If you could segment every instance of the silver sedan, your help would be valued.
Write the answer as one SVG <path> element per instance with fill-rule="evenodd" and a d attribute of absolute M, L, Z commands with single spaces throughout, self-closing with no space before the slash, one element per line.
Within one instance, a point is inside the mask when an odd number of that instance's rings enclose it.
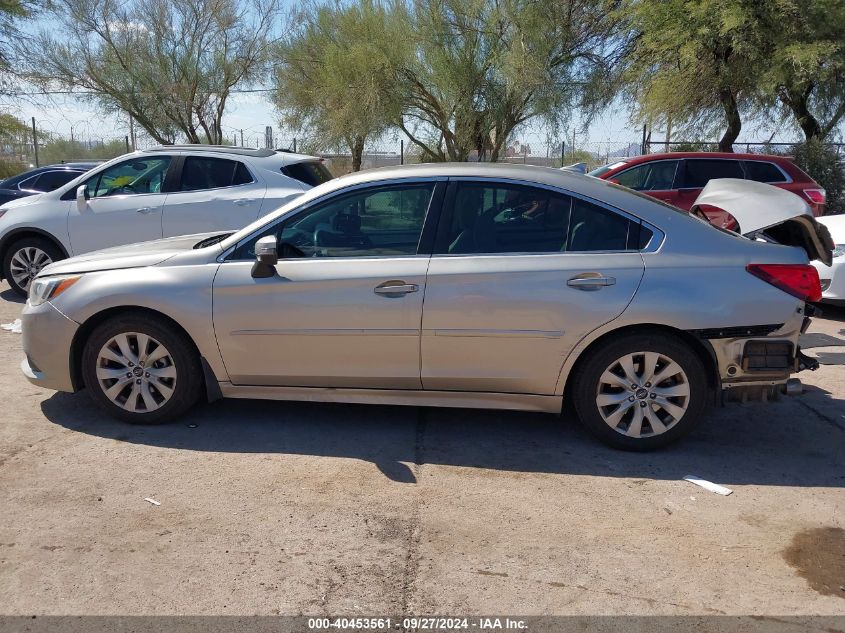
<path fill-rule="evenodd" d="M 741 180 L 704 190 L 707 204 L 725 203 L 747 236 L 722 231 L 691 215 L 617 185 L 567 171 L 513 165 L 447 164 L 389 168 L 350 175 L 318 186 L 281 209 L 236 233 L 172 238 L 75 257 L 47 266 L 33 282 L 23 317 L 24 372 L 31 382 L 64 392 L 86 388 L 96 402 L 117 417 L 133 423 L 159 423 L 181 415 L 201 399 L 228 397 L 530 410 L 559 413 L 565 398 L 571 398 L 583 425 L 603 442 L 636 451 L 658 447 L 685 435 L 726 391 L 765 395 L 781 388 L 795 371 L 813 364 L 798 351 L 797 340 L 819 291 L 818 277 L 808 258 L 830 259 L 827 239 L 794 194 Z M 782 211 L 771 223 L 760 222 L 760 211 L 782 203 Z"/>

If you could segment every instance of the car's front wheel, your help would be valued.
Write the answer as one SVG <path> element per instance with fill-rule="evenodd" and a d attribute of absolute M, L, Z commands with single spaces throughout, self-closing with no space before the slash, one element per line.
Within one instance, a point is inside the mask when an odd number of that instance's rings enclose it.
<path fill-rule="evenodd" d="M 592 434 L 611 446 L 629 450 L 649 450 L 665 446 L 691 431 L 704 415 L 709 391 L 706 370 L 699 356 L 681 339 L 658 332 L 625 335 L 611 340 L 591 354 L 579 368 L 574 378 L 572 393 L 577 414 L 583 426 Z"/>
<path fill-rule="evenodd" d="M 186 412 L 199 398 L 202 385 L 200 364 L 196 351 L 185 336 L 165 320 L 154 316 L 126 315 L 113 318 L 97 326 L 90 335 L 83 350 L 81 369 L 85 385 L 95 401 L 110 414 L 130 423 L 153 424 L 166 422 Z"/>
<path fill-rule="evenodd" d="M 6 252 L 3 263 L 3 274 L 13 291 L 26 298 L 32 279 L 47 265 L 63 258 L 61 251 L 55 244 L 45 238 L 35 237 L 26 237 L 12 244 Z"/>

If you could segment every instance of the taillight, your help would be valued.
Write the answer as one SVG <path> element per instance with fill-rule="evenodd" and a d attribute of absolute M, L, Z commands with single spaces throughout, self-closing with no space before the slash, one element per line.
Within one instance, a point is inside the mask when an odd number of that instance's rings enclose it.
<path fill-rule="evenodd" d="M 815 302 L 820 301 L 822 292 L 817 270 L 810 265 L 776 264 L 750 264 L 746 266 L 748 272 L 784 291 L 804 301 Z"/>
<path fill-rule="evenodd" d="M 819 205 L 825 204 L 826 200 L 826 193 L 824 189 L 820 188 L 814 189 L 804 189 L 803 192 L 804 194 L 810 202 Z"/>

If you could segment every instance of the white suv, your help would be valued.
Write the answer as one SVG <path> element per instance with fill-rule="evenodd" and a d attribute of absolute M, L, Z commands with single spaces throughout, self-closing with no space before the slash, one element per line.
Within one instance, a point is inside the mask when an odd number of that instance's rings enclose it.
<path fill-rule="evenodd" d="M 17 293 L 26 295 L 31 279 L 48 263 L 79 254 L 114 246 L 194 233 L 239 229 L 332 177 L 321 158 L 272 150 L 200 145 L 175 145 L 134 152 L 108 162 L 53 191 L 8 202 L 0 207 L 0 258 L 2 274 Z"/>

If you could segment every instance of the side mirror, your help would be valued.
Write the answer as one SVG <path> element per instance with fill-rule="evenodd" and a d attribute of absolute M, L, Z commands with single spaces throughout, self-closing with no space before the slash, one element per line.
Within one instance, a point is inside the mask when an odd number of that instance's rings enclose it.
<path fill-rule="evenodd" d="M 255 248 L 256 261 L 252 268 L 251 274 L 253 278 L 267 278 L 275 275 L 275 266 L 278 262 L 277 247 L 277 240 L 275 236 L 271 235 L 260 238 L 256 243 Z"/>
<path fill-rule="evenodd" d="M 83 212 L 87 207 L 87 203 L 88 197 L 87 192 L 86 185 L 83 184 L 78 186 L 76 190 L 76 200 L 77 208 L 79 212 Z"/>

